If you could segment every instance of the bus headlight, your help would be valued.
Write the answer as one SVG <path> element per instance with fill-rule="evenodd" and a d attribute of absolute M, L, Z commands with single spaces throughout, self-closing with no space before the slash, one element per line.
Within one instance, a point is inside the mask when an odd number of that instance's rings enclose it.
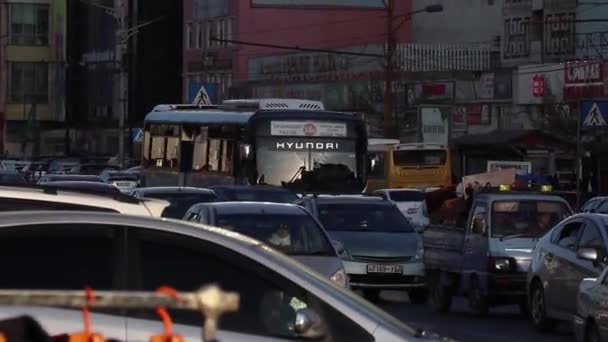
<path fill-rule="evenodd" d="M 344 269 L 340 269 L 331 276 L 330 279 L 343 287 L 347 287 L 347 277 Z"/>

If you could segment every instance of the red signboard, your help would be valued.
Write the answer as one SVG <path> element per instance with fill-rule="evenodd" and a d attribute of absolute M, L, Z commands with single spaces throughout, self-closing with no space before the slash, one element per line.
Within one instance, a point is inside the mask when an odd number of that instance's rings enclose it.
<path fill-rule="evenodd" d="M 533 77 L 532 92 L 534 97 L 544 97 L 545 79 L 543 75 L 536 75 Z"/>
<path fill-rule="evenodd" d="M 564 70 L 565 72 L 565 84 L 577 84 L 586 83 L 603 82 L 603 63 L 600 61 L 576 61 L 574 62 L 567 62 Z"/>

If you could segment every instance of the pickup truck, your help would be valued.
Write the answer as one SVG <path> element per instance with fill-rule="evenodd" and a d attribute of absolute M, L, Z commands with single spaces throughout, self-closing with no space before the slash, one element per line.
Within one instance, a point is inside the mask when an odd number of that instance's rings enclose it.
<path fill-rule="evenodd" d="M 424 263 L 430 294 L 429 302 L 435 311 L 442 313 L 449 311 L 453 295 L 468 297 L 471 310 L 478 315 L 486 315 L 491 306 L 518 304 L 524 313 L 527 307 L 526 277 L 534 247 L 538 239 L 564 218 L 571 215 L 572 211 L 567 201 L 558 196 L 535 192 L 495 192 L 489 190 L 475 194 L 465 226 L 463 220 L 453 225 L 430 225 L 423 233 Z"/>

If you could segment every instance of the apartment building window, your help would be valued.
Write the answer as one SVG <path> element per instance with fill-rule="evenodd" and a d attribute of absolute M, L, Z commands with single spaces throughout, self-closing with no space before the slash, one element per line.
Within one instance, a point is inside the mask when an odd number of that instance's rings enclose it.
<path fill-rule="evenodd" d="M 9 101 L 12 103 L 31 103 L 44 104 L 48 103 L 48 91 L 49 87 L 48 80 L 48 64 L 44 63 L 9 63 L 10 70 L 9 75 Z"/>
<path fill-rule="evenodd" d="M 222 18 L 217 18 L 207 21 L 206 28 L 206 47 L 226 47 L 230 45 L 230 43 L 221 40 L 232 40 L 232 19 L 228 17 L 224 17 Z"/>
<path fill-rule="evenodd" d="M 188 23 L 186 26 L 186 48 L 190 49 L 195 48 L 195 43 L 196 45 L 195 39 L 196 35 L 195 34 L 195 27 L 194 23 Z"/>
<path fill-rule="evenodd" d="M 49 42 L 49 6 L 41 4 L 20 4 L 11 3 L 9 7 L 10 9 L 10 45 L 35 46 L 46 46 Z"/>

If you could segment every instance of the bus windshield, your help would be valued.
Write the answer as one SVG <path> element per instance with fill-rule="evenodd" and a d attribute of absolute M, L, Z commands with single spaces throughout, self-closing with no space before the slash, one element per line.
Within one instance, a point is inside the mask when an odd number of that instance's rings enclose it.
<path fill-rule="evenodd" d="M 337 180 L 343 180 L 354 179 L 357 175 L 355 145 L 354 141 L 345 140 L 341 141 L 321 139 L 285 139 L 259 138 L 256 151 L 258 174 L 265 184 L 280 185 L 300 179 L 314 171 L 320 177 L 326 177 Z"/>
<path fill-rule="evenodd" d="M 414 150 L 399 150 L 393 151 L 394 162 L 396 166 L 440 166 L 446 163 L 447 154 L 446 150 L 439 149 L 435 150 L 427 149 L 418 149 Z"/>

